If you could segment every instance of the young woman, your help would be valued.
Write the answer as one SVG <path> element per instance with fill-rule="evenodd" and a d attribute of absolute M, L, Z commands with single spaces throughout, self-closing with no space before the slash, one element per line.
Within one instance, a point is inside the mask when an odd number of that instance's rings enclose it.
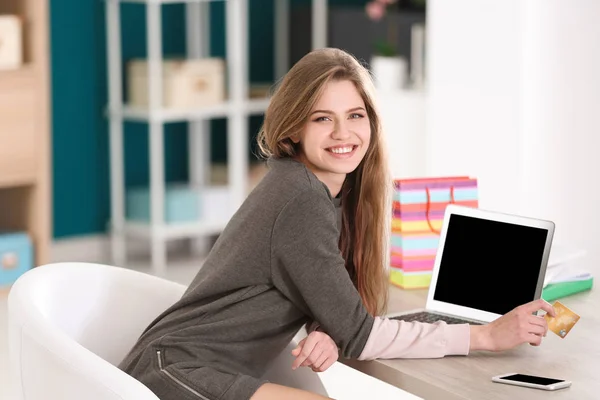
<path fill-rule="evenodd" d="M 269 383 L 261 378 L 270 363 L 288 344 L 302 326 L 308 323 L 310 335 L 292 352 L 296 359 L 290 368 L 305 366 L 321 372 L 337 360 L 339 350 L 343 357 L 362 359 L 412 357 L 442 357 L 449 354 L 466 355 L 472 350 L 505 350 L 523 343 L 539 344 L 547 329 L 545 319 L 531 314 L 540 308 L 554 315 L 551 306 L 542 301 L 525 304 L 486 326 L 409 323 L 381 317 L 386 308 L 388 278 L 385 267 L 391 181 L 387 173 L 385 150 L 369 72 L 350 55 L 338 49 L 323 49 L 309 53 L 289 71 L 272 97 L 259 138 L 260 149 L 268 156 L 269 172 L 241 206 L 222 233 L 204 264 L 180 301 L 161 314 L 145 331 L 120 367 L 142 382 L 164 400 L 320 399 L 314 394 Z"/>

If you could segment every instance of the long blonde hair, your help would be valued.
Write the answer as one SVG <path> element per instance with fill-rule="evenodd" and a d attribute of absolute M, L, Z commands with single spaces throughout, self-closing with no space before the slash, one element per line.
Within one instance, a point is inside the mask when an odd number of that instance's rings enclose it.
<path fill-rule="evenodd" d="M 376 108 L 373 86 L 370 74 L 353 56 L 339 49 L 327 48 L 313 51 L 305 56 L 292 67 L 273 94 L 258 136 L 258 146 L 264 156 L 276 158 L 294 157 L 298 155 L 298 148 L 291 138 L 301 133 L 312 110 L 328 82 L 345 80 L 353 82 L 364 102 L 371 129 L 371 140 L 365 156 L 355 171 L 348 174 L 341 190 L 342 202 L 342 226 L 339 245 L 348 272 L 370 314 L 379 315 L 386 310 L 388 289 L 387 243 L 390 212 L 389 192 L 392 182 L 389 177 L 380 121 Z"/>

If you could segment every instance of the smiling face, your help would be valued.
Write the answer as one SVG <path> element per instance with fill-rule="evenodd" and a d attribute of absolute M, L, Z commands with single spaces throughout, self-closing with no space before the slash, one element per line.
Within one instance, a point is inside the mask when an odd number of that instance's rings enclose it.
<path fill-rule="evenodd" d="M 292 139 L 295 143 L 299 143 L 301 151 L 299 157 L 318 178 L 328 186 L 332 195 L 336 197 L 347 174 L 355 170 L 363 159 L 369 146 L 371 134 L 371 128 L 363 99 L 352 82 L 347 80 L 329 82 L 325 85 L 323 93 L 315 105 L 304 128 L 299 136 Z"/>

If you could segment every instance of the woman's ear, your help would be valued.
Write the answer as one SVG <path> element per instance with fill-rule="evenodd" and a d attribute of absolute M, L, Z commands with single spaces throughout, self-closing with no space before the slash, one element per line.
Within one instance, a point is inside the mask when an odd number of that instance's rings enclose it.
<path fill-rule="evenodd" d="M 298 144 L 300 141 L 300 135 L 297 133 L 295 134 L 291 136 L 290 135 L 290 139 L 293 143 Z"/>

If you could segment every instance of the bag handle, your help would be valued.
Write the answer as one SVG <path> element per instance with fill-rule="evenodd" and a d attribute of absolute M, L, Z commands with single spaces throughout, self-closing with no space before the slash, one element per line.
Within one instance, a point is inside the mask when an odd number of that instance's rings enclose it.
<path fill-rule="evenodd" d="M 426 207 L 426 216 L 427 222 L 432 232 L 439 234 L 440 234 L 440 231 L 435 229 L 432 224 L 430 220 L 431 198 L 430 190 L 427 186 L 426 189 L 427 200 Z M 451 204 L 455 202 L 454 193 L 454 186 L 450 186 L 450 203 L 448 204 Z"/>

